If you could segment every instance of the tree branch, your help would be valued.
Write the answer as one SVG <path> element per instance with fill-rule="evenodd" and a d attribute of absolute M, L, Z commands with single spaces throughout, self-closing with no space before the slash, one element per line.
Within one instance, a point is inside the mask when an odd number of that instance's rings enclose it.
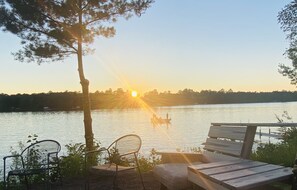
<path fill-rule="evenodd" d="M 38 33 L 41 33 L 54 39 L 57 39 L 54 36 L 47 32 L 34 28 L 24 24 L 23 22 L 20 22 L 16 20 L 12 20 L 10 21 L 14 22 L 19 25 L 25 28 Z M 76 53 L 77 51 L 77 49 L 68 42 L 66 40 L 62 39 L 65 44 L 70 48 L 74 50 Z"/>

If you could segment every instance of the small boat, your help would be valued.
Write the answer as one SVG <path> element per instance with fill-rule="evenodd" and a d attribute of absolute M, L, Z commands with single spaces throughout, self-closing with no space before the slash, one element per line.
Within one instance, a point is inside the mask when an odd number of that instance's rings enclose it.
<path fill-rule="evenodd" d="M 151 122 L 153 125 L 157 125 L 166 124 L 166 125 L 171 124 L 171 118 L 168 118 L 168 115 L 167 118 L 156 117 L 156 115 L 153 115 L 152 119 L 151 117 Z"/>

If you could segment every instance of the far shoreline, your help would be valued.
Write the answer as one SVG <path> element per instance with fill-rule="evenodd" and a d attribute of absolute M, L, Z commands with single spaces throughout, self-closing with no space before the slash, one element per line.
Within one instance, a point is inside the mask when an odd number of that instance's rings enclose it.
<path fill-rule="evenodd" d="M 156 90 L 146 93 L 142 96 L 138 97 L 132 97 L 130 92 L 118 89 L 115 91 L 110 90 L 103 92 L 96 91 L 95 93 L 90 93 L 91 110 L 114 109 L 132 109 L 144 107 L 168 107 L 177 106 L 200 105 L 231 104 L 267 103 L 293 102 L 297 101 L 297 91 L 284 91 L 262 92 L 244 92 L 222 91 L 224 90 L 216 91 L 207 90 L 196 92 L 190 89 L 186 89 L 177 93 L 165 92 L 157 92 Z M 55 111 L 83 111 L 82 101 L 83 97 L 80 92 L 70 92 L 66 91 L 64 92 L 54 92 L 34 94 L 20 94 L 14 95 L 0 94 L 0 112 L 26 112 Z"/>

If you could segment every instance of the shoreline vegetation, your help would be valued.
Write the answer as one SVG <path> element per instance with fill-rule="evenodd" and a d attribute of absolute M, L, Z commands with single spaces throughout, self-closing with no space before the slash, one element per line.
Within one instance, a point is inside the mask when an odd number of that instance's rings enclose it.
<path fill-rule="evenodd" d="M 153 90 L 144 94 L 143 96 L 135 98 L 131 96 L 131 92 L 120 88 L 116 90 L 109 89 L 105 91 L 97 91 L 93 93 L 90 93 L 91 108 L 92 110 L 99 109 L 115 109 L 138 108 L 145 106 L 157 107 L 164 106 L 198 105 L 205 104 L 218 104 L 253 103 L 285 102 L 297 101 L 297 91 L 284 91 L 262 92 L 233 92 L 231 89 L 227 91 L 223 89 L 219 91 L 203 90 L 199 92 L 191 89 L 187 89 L 181 90 L 176 93 L 171 93 L 170 91 L 160 92 Z M 0 112 L 14 112 L 37 111 L 82 111 L 82 92 L 71 92 L 67 91 L 63 92 L 50 92 L 46 93 L 26 94 L 16 94 L 14 95 L 0 94 Z"/>

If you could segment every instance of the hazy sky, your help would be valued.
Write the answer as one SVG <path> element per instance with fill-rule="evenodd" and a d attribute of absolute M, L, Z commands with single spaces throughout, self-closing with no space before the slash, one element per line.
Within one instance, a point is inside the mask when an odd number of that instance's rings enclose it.
<path fill-rule="evenodd" d="M 290 85 L 290 81 L 278 73 L 278 63 L 291 63 L 283 54 L 288 46 L 288 42 L 277 21 L 277 14 L 290 0 L 285 0 L 169 0 L 158 0 L 140 17 L 133 17 L 127 21 L 123 19 L 116 23 L 117 34 L 114 38 L 106 39 L 100 38 L 92 45 L 96 49 L 95 53 L 84 58 L 85 74 L 90 81 L 90 91 L 121 88 L 126 89 L 130 88 L 144 92 L 156 89 L 160 91 L 169 90 L 173 92 L 187 88 L 199 91 L 208 89 L 212 90 L 229 89 L 236 91 L 255 91 L 296 90 L 294 86 Z M 22 63 L 15 61 L 11 53 L 16 51 L 21 47 L 19 38 L 7 33 L 0 32 L 0 71 L 1 93 L 13 94 L 18 93 L 30 93 L 54 91 L 81 91 L 77 69 L 76 57 L 74 56 L 61 62 L 40 64 L 32 63 Z"/>

